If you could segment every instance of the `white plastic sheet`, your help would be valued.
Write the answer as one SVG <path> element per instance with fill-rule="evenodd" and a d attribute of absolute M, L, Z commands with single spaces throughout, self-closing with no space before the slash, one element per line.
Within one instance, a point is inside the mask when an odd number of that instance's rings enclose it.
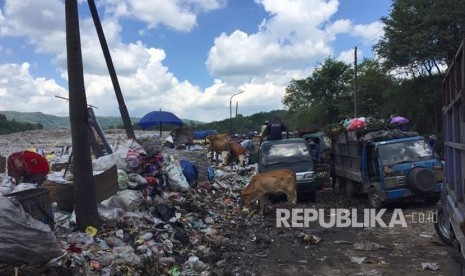
<path fill-rule="evenodd" d="M 171 191 L 180 192 L 184 192 L 188 191 L 190 187 L 182 171 L 182 169 L 180 165 L 176 163 L 172 163 L 166 167 L 166 173 L 168 177 L 169 187 Z"/>

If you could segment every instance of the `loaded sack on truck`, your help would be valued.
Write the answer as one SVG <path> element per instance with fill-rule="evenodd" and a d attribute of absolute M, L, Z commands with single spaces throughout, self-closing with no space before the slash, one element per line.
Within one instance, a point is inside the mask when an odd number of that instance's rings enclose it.
<path fill-rule="evenodd" d="M 410 198 L 422 198 L 429 204 L 435 204 L 439 199 L 443 173 L 443 167 L 442 162 L 434 157 L 432 149 L 424 138 L 415 132 L 407 131 L 402 131 L 398 129 L 361 129 L 354 131 L 344 131 L 332 136 L 333 171 L 340 188 L 346 195 L 351 196 L 355 193 L 367 193 L 370 206 L 374 208 L 381 208 L 385 202 Z"/>

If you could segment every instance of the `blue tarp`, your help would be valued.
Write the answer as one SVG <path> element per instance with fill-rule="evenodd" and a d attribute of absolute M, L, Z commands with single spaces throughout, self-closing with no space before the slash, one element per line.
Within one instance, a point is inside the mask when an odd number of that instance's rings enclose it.
<path fill-rule="evenodd" d="M 191 162 L 187 160 L 180 160 L 180 164 L 184 175 L 185 176 L 187 181 L 191 186 L 197 181 L 198 177 L 198 171 L 195 165 Z"/>
<path fill-rule="evenodd" d="M 202 130 L 198 131 L 194 131 L 193 134 L 193 139 L 197 140 L 201 139 L 205 139 L 208 135 L 211 135 L 218 134 L 218 131 L 214 130 Z"/>

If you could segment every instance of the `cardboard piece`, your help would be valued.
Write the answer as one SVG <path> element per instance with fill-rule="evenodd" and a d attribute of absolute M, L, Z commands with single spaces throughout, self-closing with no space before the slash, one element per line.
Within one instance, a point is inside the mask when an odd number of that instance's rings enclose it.
<path fill-rule="evenodd" d="M 117 169 L 115 165 L 108 170 L 93 176 L 93 182 L 95 187 L 96 203 L 99 203 L 109 198 L 118 192 L 119 188 L 117 176 Z M 63 186 L 56 194 L 56 201 L 59 209 L 69 212 L 72 212 L 74 208 L 74 188 L 73 184 L 56 184 Z"/>

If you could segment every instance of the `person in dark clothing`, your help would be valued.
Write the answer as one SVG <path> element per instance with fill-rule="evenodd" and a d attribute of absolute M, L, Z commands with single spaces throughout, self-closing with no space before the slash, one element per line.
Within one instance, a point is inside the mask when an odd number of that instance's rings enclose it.
<path fill-rule="evenodd" d="M 276 117 L 274 121 L 270 123 L 264 132 L 265 136 L 267 136 L 268 140 L 281 140 L 282 138 L 282 132 L 287 132 L 288 134 L 288 128 L 281 122 L 281 118 L 280 117 Z"/>

